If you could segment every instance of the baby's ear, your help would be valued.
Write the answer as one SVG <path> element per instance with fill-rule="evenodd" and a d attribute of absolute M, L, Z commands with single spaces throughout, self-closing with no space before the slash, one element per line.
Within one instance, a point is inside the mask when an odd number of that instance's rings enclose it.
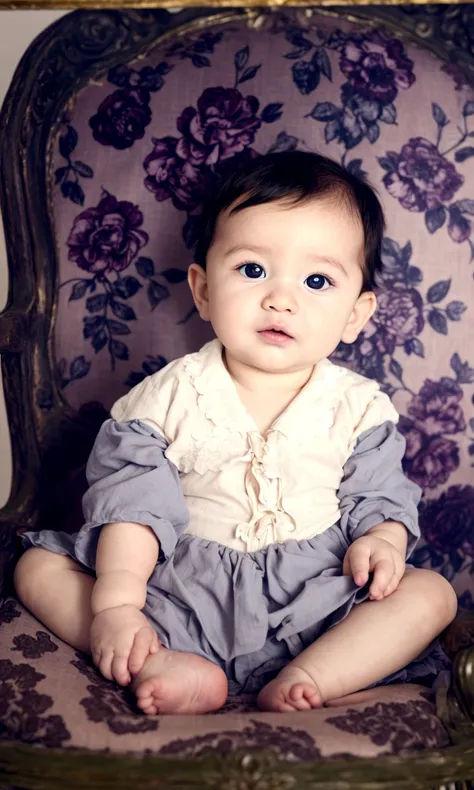
<path fill-rule="evenodd" d="M 345 329 L 341 339 L 344 343 L 349 344 L 354 342 L 375 311 L 376 307 L 376 297 L 373 291 L 368 291 L 361 294 L 358 298 Z"/>
<path fill-rule="evenodd" d="M 188 283 L 191 290 L 194 302 L 201 318 L 206 321 L 210 321 L 207 279 L 206 271 L 199 265 L 193 262 L 189 267 L 188 272 Z"/>

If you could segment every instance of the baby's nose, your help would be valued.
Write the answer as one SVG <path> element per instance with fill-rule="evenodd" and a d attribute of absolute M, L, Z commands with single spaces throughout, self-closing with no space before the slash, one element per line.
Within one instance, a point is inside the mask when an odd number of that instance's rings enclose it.
<path fill-rule="evenodd" d="M 272 310 L 278 312 L 284 312 L 295 313 L 297 310 L 297 302 L 290 288 L 280 287 L 272 289 L 272 291 L 266 295 L 263 301 L 263 308 L 267 310 Z"/>

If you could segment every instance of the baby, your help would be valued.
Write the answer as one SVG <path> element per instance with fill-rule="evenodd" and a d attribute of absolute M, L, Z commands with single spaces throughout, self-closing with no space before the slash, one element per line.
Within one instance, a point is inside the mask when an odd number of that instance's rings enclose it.
<path fill-rule="evenodd" d="M 380 683 L 432 679 L 449 662 L 435 639 L 456 615 L 456 596 L 442 575 L 405 564 L 420 536 L 417 520 L 418 487 L 404 477 L 401 465 L 405 444 L 397 428 L 398 413 L 376 383 L 328 361 L 338 342 L 353 343 L 376 309 L 374 278 L 379 269 L 384 220 L 378 198 L 366 183 L 324 157 L 300 151 L 263 156 L 235 172 L 221 187 L 204 213 L 202 234 L 187 278 L 201 319 L 210 322 L 217 337 L 198 351 L 168 364 L 115 403 L 96 440 L 86 471 L 90 487 L 83 500 L 86 524 L 74 535 L 47 530 L 22 536 L 27 548 L 15 571 L 15 588 L 23 604 L 64 641 L 89 654 L 105 677 L 132 686 L 139 707 L 147 714 L 207 713 L 221 708 L 229 693 L 256 692 L 262 711 L 297 711 L 344 703 L 347 696 Z"/>

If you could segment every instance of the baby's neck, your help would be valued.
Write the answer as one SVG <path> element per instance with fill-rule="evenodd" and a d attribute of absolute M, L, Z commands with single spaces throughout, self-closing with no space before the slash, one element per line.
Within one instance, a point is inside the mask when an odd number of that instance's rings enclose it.
<path fill-rule="evenodd" d="M 272 373 L 253 368 L 230 358 L 226 358 L 224 353 L 224 362 L 234 382 L 240 398 L 247 411 L 251 415 L 261 434 L 265 435 L 274 422 L 288 407 L 308 381 L 311 376 L 313 368 L 287 373 Z"/>
<path fill-rule="evenodd" d="M 296 395 L 305 385 L 309 380 L 314 370 L 314 366 L 295 371 L 277 373 L 266 371 L 253 367 L 231 357 L 224 350 L 223 355 L 224 363 L 233 380 L 239 388 L 246 391 L 250 394 L 260 395 L 264 396 L 273 392 L 283 395 Z"/>

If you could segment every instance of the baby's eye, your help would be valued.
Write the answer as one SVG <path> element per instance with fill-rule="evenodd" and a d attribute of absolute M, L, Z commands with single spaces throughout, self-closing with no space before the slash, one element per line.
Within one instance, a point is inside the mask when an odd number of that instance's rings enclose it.
<path fill-rule="evenodd" d="M 327 290 L 327 288 L 333 285 L 332 281 L 327 277 L 323 275 L 317 274 L 311 274 L 305 281 L 309 288 L 313 290 Z"/>
<path fill-rule="evenodd" d="M 263 279 L 265 275 L 265 271 L 262 266 L 255 263 L 246 263 L 238 268 L 238 271 L 244 276 L 251 279 Z"/>

